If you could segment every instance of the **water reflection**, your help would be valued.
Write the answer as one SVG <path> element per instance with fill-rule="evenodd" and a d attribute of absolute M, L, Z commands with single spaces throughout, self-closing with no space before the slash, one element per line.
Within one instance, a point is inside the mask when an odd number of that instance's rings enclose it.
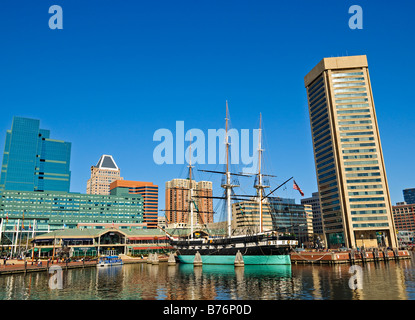
<path fill-rule="evenodd" d="M 350 277 L 349 264 L 331 265 L 257 266 L 248 265 L 244 267 L 209 265 L 194 268 L 192 264 L 171 266 L 162 263 L 158 265 L 144 264 L 137 264 L 118 266 L 107 268 L 92 268 L 63 270 L 63 289 L 51 289 L 48 285 L 50 275 L 46 272 L 32 273 L 18 275 L 0 276 L 0 300 L 44 299 L 106 299 L 165 300 L 215 300 L 226 299 L 237 300 L 246 299 L 253 300 L 300 299 L 313 300 L 334 299 L 338 300 L 407 299 L 415 300 L 415 267 L 414 258 L 409 260 L 369 263 L 362 265 L 362 289 L 352 290 L 349 286 Z"/>

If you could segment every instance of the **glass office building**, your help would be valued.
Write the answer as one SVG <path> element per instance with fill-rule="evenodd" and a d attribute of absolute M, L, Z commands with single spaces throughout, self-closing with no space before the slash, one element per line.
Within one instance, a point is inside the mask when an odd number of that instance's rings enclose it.
<path fill-rule="evenodd" d="M 10 228 L 17 219 L 29 222 L 33 220 L 40 220 L 50 226 L 50 230 L 59 229 L 65 226 L 69 228 L 75 228 L 80 223 L 93 223 L 97 224 L 126 223 L 138 224 L 143 222 L 143 197 L 139 195 L 125 194 L 121 196 L 111 195 L 93 195 L 76 193 L 58 192 L 42 192 L 12 191 L 6 190 L 1 194 L 0 201 L 0 218 L 8 219 L 8 225 Z"/>
<path fill-rule="evenodd" d="M 0 247 L 15 250 L 22 245 L 27 245 L 35 236 L 56 230 L 81 228 L 100 229 L 110 228 L 121 229 L 139 229 L 147 227 L 143 222 L 143 196 L 126 194 L 121 196 L 111 195 L 96 195 L 51 191 L 40 192 L 30 191 L 18 191 L 4 190 L 0 198 Z"/>
<path fill-rule="evenodd" d="M 11 130 L 7 130 L 0 179 L 0 192 L 4 190 L 37 191 L 60 191 L 69 192 L 70 186 L 70 165 L 71 143 L 50 138 L 50 130 L 40 129 L 40 121 L 38 120 L 19 117 L 14 117 L 13 120 Z"/>
<path fill-rule="evenodd" d="M 296 204 L 294 199 L 274 197 L 268 197 L 262 207 L 262 220 L 263 230 L 268 231 L 277 231 L 281 233 L 287 233 L 295 235 L 301 243 L 308 242 L 312 231 L 312 213 L 310 205 Z M 232 228 L 236 229 L 236 233 L 258 232 L 261 217 L 259 210 L 259 202 L 256 200 L 246 200 L 232 203 Z"/>
<path fill-rule="evenodd" d="M 404 201 L 408 204 L 415 204 L 415 188 L 411 188 L 409 189 L 404 189 L 403 191 Z"/>

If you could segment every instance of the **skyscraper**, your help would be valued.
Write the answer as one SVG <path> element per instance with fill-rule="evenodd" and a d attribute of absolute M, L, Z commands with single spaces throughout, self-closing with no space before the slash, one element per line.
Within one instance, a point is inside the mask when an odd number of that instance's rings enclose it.
<path fill-rule="evenodd" d="M 190 186 L 190 179 L 173 179 L 173 180 L 166 182 L 165 191 L 165 200 L 167 224 L 181 223 L 186 224 L 190 224 L 190 187 L 192 187 L 193 191 L 195 207 L 194 212 L 194 225 L 203 225 L 213 222 L 213 210 L 212 189 L 212 182 L 208 181 L 203 181 L 197 182 L 192 179 L 192 185 Z"/>
<path fill-rule="evenodd" d="M 69 192 L 71 175 L 70 168 L 71 143 L 50 138 L 50 130 L 40 129 L 40 120 L 18 117 L 14 117 L 11 130 L 7 130 L 6 135 L 0 181 L 0 191 L 7 190 L 32 191 L 60 191 Z"/>
<path fill-rule="evenodd" d="M 397 246 L 396 235 L 392 214 L 392 209 L 374 104 L 366 56 L 348 56 L 350 57 L 324 58 L 305 77 L 305 86 L 307 90 L 316 172 L 321 204 L 323 224 L 328 247 L 332 248 L 341 246 L 358 247 Z"/>
<path fill-rule="evenodd" d="M 322 220 L 321 215 L 320 200 L 318 192 L 312 192 L 312 197 L 308 198 L 305 198 L 301 199 L 301 204 L 306 205 L 311 205 L 312 209 L 313 220 L 313 232 L 314 234 L 323 235 L 323 231 Z"/>
<path fill-rule="evenodd" d="M 91 166 L 91 176 L 87 183 L 87 194 L 110 195 L 110 185 L 113 181 L 118 180 L 124 180 L 120 175 L 120 170 L 111 155 L 102 155 L 99 160 L 96 166 Z"/>
<path fill-rule="evenodd" d="M 408 204 L 415 204 L 415 188 L 411 188 L 409 189 L 404 189 L 403 191 L 404 201 Z"/>
<path fill-rule="evenodd" d="M 146 223 L 148 228 L 157 228 L 158 222 L 158 186 L 151 182 L 131 181 L 127 180 L 114 180 L 110 185 L 110 195 L 120 195 L 124 193 L 133 194 L 139 194 L 143 196 L 144 203 L 143 208 L 143 213 L 144 223 Z"/>

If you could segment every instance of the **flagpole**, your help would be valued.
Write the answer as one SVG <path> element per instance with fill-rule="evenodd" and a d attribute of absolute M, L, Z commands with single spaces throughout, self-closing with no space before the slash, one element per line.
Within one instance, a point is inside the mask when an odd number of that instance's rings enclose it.
<path fill-rule="evenodd" d="M 13 241 L 15 242 L 13 248 L 12 246 L 12 250 L 13 256 L 16 252 L 16 249 L 18 240 L 19 232 L 20 219 L 18 219 L 17 222 L 17 227 L 15 224 L 15 229 L 13 235 Z M 14 235 L 15 234 L 17 235 Z"/>
<path fill-rule="evenodd" d="M 21 228 L 20 233 L 19 249 L 19 256 L 21 253 L 21 246 L 23 233 L 24 227 L 24 216 L 25 210 L 23 210 L 22 217 L 22 224 L 20 228 Z"/>
<path fill-rule="evenodd" d="M 35 236 L 35 224 L 36 220 L 34 218 L 33 222 L 32 237 L 33 240 Z M 32 246 L 32 263 L 34 259 L 34 243 Z"/>
<path fill-rule="evenodd" d="M 0 230 L 0 242 L 2 250 L 0 251 L 3 251 L 3 245 L 2 238 L 3 230 L 3 226 L 4 218 L 1 219 Z"/>

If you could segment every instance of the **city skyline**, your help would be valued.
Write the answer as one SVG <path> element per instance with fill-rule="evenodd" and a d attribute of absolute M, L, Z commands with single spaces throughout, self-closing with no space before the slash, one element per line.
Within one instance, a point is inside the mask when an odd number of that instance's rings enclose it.
<path fill-rule="evenodd" d="M 265 158 L 272 174 L 277 175 L 280 182 L 293 176 L 307 197 L 317 190 L 306 92 L 303 86 L 303 75 L 324 57 L 366 54 L 371 68 L 371 79 L 392 204 L 403 201 L 402 190 L 414 187 L 415 173 L 412 169 L 411 130 L 415 113 L 410 104 L 410 78 L 415 63 L 409 59 L 414 45 L 408 42 L 413 22 L 410 18 L 414 3 L 393 7 L 393 16 L 388 5 L 361 3 L 364 13 L 364 26 L 362 30 L 351 30 L 348 25 L 350 2 L 314 4 L 304 2 L 300 10 L 293 4 L 273 4 L 266 1 L 255 7 L 246 2 L 222 4 L 215 2 L 197 6 L 186 1 L 175 5 L 166 3 L 163 9 L 155 10 L 152 4 L 131 4 L 129 11 L 112 4 L 74 2 L 62 4 L 64 15 L 64 30 L 48 30 L 48 7 L 29 3 L 19 7 L 10 3 L 2 5 L 1 25 L 9 31 L 3 38 L 4 48 L 1 65 L 5 76 L 1 81 L 4 90 L 0 102 L 4 106 L 1 127 L 0 149 L 4 150 L 5 135 L 14 115 L 41 120 L 42 128 L 52 130 L 54 138 L 72 142 L 71 171 L 71 191 L 84 193 L 91 165 L 101 154 L 112 154 L 128 180 L 151 181 L 161 187 L 160 194 L 164 193 L 164 182 L 184 177 L 185 165 L 156 165 L 151 157 L 158 142 L 153 141 L 153 133 L 162 127 L 174 131 L 176 121 L 184 121 L 185 129 L 198 128 L 207 133 L 208 129 L 224 128 L 225 103 L 228 99 L 233 128 L 258 129 L 259 113 L 263 113 L 263 125 L 266 142 Z M 326 35 L 331 40 L 326 44 L 313 38 L 326 23 L 331 25 Z M 297 192 L 288 186 L 286 191 L 276 195 L 286 198 L 302 199 Z M 404 68 L 397 68 L 394 51 L 404 58 Z M 196 165 L 196 169 L 220 169 L 213 165 Z M 198 173 L 197 180 L 210 180 L 215 177 Z M 220 192 L 220 183 L 214 181 L 214 195 Z M 20 16 L 27 17 L 27 24 L 20 26 Z M 166 208 L 161 199 L 159 209 Z M 396 77 L 403 81 L 390 81 Z M 311 18 L 307 12 L 315 12 Z M 318 17 L 328 19 L 320 22 Z"/>

